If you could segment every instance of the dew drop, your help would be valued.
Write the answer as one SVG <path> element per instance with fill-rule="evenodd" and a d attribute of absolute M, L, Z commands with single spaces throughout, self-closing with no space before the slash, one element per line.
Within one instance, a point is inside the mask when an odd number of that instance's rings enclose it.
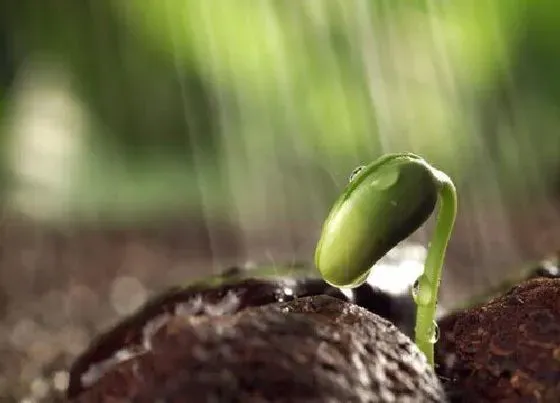
<path fill-rule="evenodd" d="M 365 167 L 366 166 L 362 165 L 360 166 L 359 166 L 352 171 L 349 177 L 349 182 L 352 182 L 356 177 Z"/>
<path fill-rule="evenodd" d="M 439 340 L 440 336 L 440 329 L 436 322 L 435 321 L 433 322 L 432 331 L 430 337 L 430 342 L 434 344 Z"/>
<path fill-rule="evenodd" d="M 416 299 L 418 294 L 419 286 L 419 279 L 416 279 L 413 285 L 412 290 L 412 295 L 414 299 L 415 301 Z"/>
<path fill-rule="evenodd" d="M 432 299 L 432 288 L 431 284 L 429 280 L 426 275 L 421 275 L 415 282 L 412 288 L 412 295 L 415 302 L 418 305 L 424 306 L 429 304 Z"/>

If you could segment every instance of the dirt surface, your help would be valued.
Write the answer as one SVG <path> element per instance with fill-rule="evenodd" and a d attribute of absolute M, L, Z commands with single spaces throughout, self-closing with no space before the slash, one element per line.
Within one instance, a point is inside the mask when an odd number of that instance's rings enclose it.
<path fill-rule="evenodd" d="M 75 357 L 84 350 L 94 336 L 137 308 L 152 294 L 172 284 L 180 284 L 194 277 L 212 274 L 214 267 L 213 248 L 219 245 L 224 265 L 229 261 L 238 263 L 243 255 L 238 232 L 227 226 L 218 226 L 215 234 L 210 234 L 208 226 L 196 219 L 186 218 L 149 225 L 124 227 L 95 226 L 76 223 L 54 225 L 40 224 L 21 217 L 5 217 L 0 224 L 0 401 L 17 402 L 26 398 L 33 402 L 52 402 L 64 395 L 68 382 L 68 368 Z"/>
<path fill-rule="evenodd" d="M 328 296 L 314 296 L 244 310 L 234 315 L 208 315 L 194 317 L 187 312 L 160 317 L 152 331 L 145 333 L 144 348 L 134 350 L 133 357 L 102 370 L 103 375 L 73 401 L 81 403 L 125 401 L 146 402 L 163 401 L 184 402 L 285 402 L 298 401 L 321 402 L 441 402 L 445 400 L 442 388 L 435 374 L 415 345 L 389 322 L 359 307 Z"/>
<path fill-rule="evenodd" d="M 186 216 L 147 225 L 111 227 L 101 224 L 95 226 L 76 223 L 48 225 L 4 214 L 0 227 L 0 401 L 18 402 L 24 399 L 34 402 L 54 402 L 64 393 L 68 384 L 68 368 L 77 355 L 83 352 L 93 338 L 139 307 L 149 297 L 172 285 L 183 284 L 194 277 L 216 273 L 231 265 L 243 264 L 249 259 L 257 263 L 278 264 L 311 256 L 316 240 L 318 223 L 295 223 L 271 222 L 269 231 L 247 234 L 230 225 L 203 223 L 200 218 Z M 457 224 L 448 251 L 441 292 L 442 304 L 469 296 L 482 290 L 490 283 L 496 284 L 514 268 L 560 249 L 560 215 L 557 206 L 550 203 L 535 205 L 504 212 L 500 206 L 472 205 L 470 201 L 462 199 Z M 430 227 L 411 237 L 425 245 L 429 240 Z"/>
<path fill-rule="evenodd" d="M 196 285 L 189 287 L 171 289 L 155 297 L 136 312 L 120 322 L 107 333 L 102 333 L 96 337 L 88 349 L 75 360 L 71 368 L 68 395 L 73 397 L 83 390 L 81 375 L 91 367 L 101 362 L 109 360 L 117 351 L 142 349 L 146 332 L 158 318 L 182 312 L 194 316 L 219 315 L 231 315 L 250 307 L 256 307 L 285 300 L 290 300 L 297 296 L 320 295 L 330 292 L 340 298 L 345 299 L 345 296 L 325 283 L 318 281 L 297 282 L 289 279 L 274 281 L 267 281 L 252 279 L 226 284 L 213 286 L 203 285 Z"/>
<path fill-rule="evenodd" d="M 554 403 L 560 401 L 560 278 L 535 278 L 514 287 L 511 291 L 480 306 L 448 316 L 440 321 L 441 338 L 436 347 L 437 361 L 440 365 L 438 372 L 448 380 L 447 387 L 452 392 L 453 402 L 511 402 L 541 402 Z"/>
<path fill-rule="evenodd" d="M 62 398 L 68 385 L 68 369 L 76 356 L 84 351 L 93 338 L 139 308 L 149 297 L 160 293 L 169 287 L 184 284 L 196 277 L 214 275 L 229 265 L 246 262 L 248 252 L 241 241 L 240 232 L 229 226 L 214 226 L 211 231 L 208 226 L 193 219 L 180 219 L 148 225 L 116 228 L 78 224 L 56 225 L 39 224 L 20 217 L 3 220 L 0 226 L 0 396 L 2 401 L 15 402 L 25 399 L 35 402 L 52 402 Z M 408 326 L 404 331 L 410 334 L 410 315 L 396 316 L 397 312 L 409 312 L 410 301 L 398 301 L 395 306 L 384 296 L 363 287 L 355 291 L 355 298 L 365 306 L 374 304 L 382 315 Z M 276 256 L 285 256 L 284 262 L 294 262 L 284 244 L 271 252 Z M 267 264 L 279 264 L 261 257 L 255 261 Z M 217 247 L 220 256 L 214 256 Z M 262 251 L 271 251 L 263 246 Z"/>
<path fill-rule="evenodd" d="M 174 287 L 154 297 L 135 313 L 122 320 L 108 332 L 102 333 L 95 337 L 89 348 L 74 361 L 70 374 L 68 394 L 74 396 L 81 392 L 83 388 L 80 374 L 87 372 L 88 368 L 102 362 L 109 360 L 115 351 L 142 349 L 145 332 L 153 323 L 154 319 L 163 315 L 172 315 L 179 311 L 187 312 L 193 316 L 216 315 L 231 315 L 249 307 L 255 307 L 278 302 L 284 302 L 308 296 L 326 295 L 357 304 L 386 319 L 410 337 L 415 310 L 410 293 L 394 295 L 366 283 L 349 293 L 344 293 L 339 289 L 329 285 L 321 279 L 309 276 L 308 267 L 302 266 L 292 268 L 283 277 L 255 278 L 255 270 L 235 268 L 226 271 L 222 276 L 213 278 L 211 282 L 196 283 L 185 287 Z"/>

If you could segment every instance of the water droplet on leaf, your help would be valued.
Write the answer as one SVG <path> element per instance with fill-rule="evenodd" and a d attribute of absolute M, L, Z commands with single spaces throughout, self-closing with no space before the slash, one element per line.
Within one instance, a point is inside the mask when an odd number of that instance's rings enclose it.
<path fill-rule="evenodd" d="M 419 279 L 416 279 L 413 285 L 412 290 L 412 295 L 415 300 L 416 300 L 418 294 L 419 284 Z"/>
<path fill-rule="evenodd" d="M 431 302 L 433 289 L 429 280 L 426 275 L 421 275 L 415 282 L 412 288 L 412 295 L 415 302 L 418 305 L 424 306 L 429 304 Z"/>
<path fill-rule="evenodd" d="M 355 177 L 366 167 L 364 165 L 360 166 L 359 166 L 353 170 L 349 177 L 349 182 L 353 182 L 351 181 L 355 179 Z"/>
<path fill-rule="evenodd" d="M 430 342 L 435 344 L 439 339 L 440 337 L 440 329 L 436 322 L 434 320 L 432 329 L 432 333 L 430 336 Z"/>

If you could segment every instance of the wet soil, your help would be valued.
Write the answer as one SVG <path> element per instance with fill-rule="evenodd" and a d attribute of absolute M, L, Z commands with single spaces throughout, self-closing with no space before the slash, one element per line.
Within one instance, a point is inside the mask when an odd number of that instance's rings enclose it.
<path fill-rule="evenodd" d="M 192 316 L 186 311 L 160 317 L 150 331 L 144 331 L 144 343 L 130 358 L 118 361 L 104 367 L 94 363 L 86 372 L 72 372 L 72 377 L 86 379 L 92 372 L 101 371 L 89 386 L 85 386 L 73 401 L 77 403 L 120 401 L 148 402 L 161 401 L 186 402 L 291 402 L 295 401 L 316 402 L 445 402 L 444 393 L 436 375 L 413 343 L 389 322 L 355 305 L 327 296 L 313 296 L 300 298 L 287 302 L 248 308 L 235 314 Z"/>
<path fill-rule="evenodd" d="M 197 217 L 175 217 L 171 220 L 143 225 L 110 227 L 102 223 L 94 226 L 81 223 L 46 225 L 21 217 L 4 215 L 0 227 L 0 401 L 17 402 L 25 399 L 36 402 L 62 401 L 68 382 L 67 370 L 94 337 L 106 331 L 140 306 L 147 296 L 160 292 L 171 284 L 181 284 L 195 277 L 215 273 L 220 268 L 245 262 L 249 258 L 258 263 L 272 263 L 270 256 L 277 262 L 291 262 L 294 257 L 307 256 L 314 246 L 315 234 L 309 232 L 310 223 L 296 223 L 287 229 L 285 223 L 272 223 L 270 234 L 259 233 L 251 237 L 232 226 L 203 222 Z M 502 216 L 485 204 L 483 213 L 478 210 L 469 212 L 463 203 L 446 260 L 449 266 L 444 275 L 442 290 L 442 302 L 464 298 L 510 274 L 512 269 L 545 255 L 559 247 L 560 209 L 549 204 L 506 212 L 505 221 L 497 218 Z M 403 304 L 382 304 L 375 302 L 378 312 L 386 317 L 401 309 Z M 427 239 L 421 232 L 411 237 L 426 245 Z M 367 289 L 362 292 L 361 306 L 370 301 Z M 390 307 L 384 315 L 380 310 L 380 306 Z M 410 323 L 410 317 L 405 315 L 401 323 Z M 399 326 L 407 335 L 411 330 Z M 493 280 L 485 274 L 493 272 Z"/>
<path fill-rule="evenodd" d="M 246 278 L 242 276 L 252 272 L 232 267 L 221 276 L 213 278 L 211 282 L 194 284 L 187 287 L 177 287 L 169 290 L 152 299 L 136 312 L 120 322 L 108 332 L 103 333 L 96 338 L 87 350 L 76 359 L 72 366 L 68 391 L 70 397 L 78 396 L 84 389 L 82 377 L 93 366 L 113 361 L 116 353 L 123 351 L 138 351 L 144 349 L 146 333 L 154 324 L 178 315 L 186 315 L 190 317 L 231 316 L 249 308 L 281 303 L 311 296 L 327 296 L 360 305 L 381 316 L 405 331 L 411 329 L 414 310 L 410 295 L 392 295 L 375 287 L 365 284 L 349 293 L 342 293 L 339 289 L 329 285 L 319 278 L 305 276 L 301 274 L 291 277 L 263 278 Z M 291 268 L 292 275 L 297 273 L 298 268 Z M 300 269 L 305 274 L 305 267 Z"/>
<path fill-rule="evenodd" d="M 558 268 L 549 264 L 536 267 L 527 280 L 501 295 L 475 307 L 447 315 L 439 321 L 441 337 L 436 346 L 436 367 L 440 382 L 426 375 L 425 362 L 414 358 L 411 373 L 409 354 L 413 342 L 393 325 L 389 342 L 383 337 L 385 330 L 369 334 L 363 360 L 389 366 L 369 371 L 364 379 L 363 367 L 348 366 L 354 359 L 354 340 L 340 338 L 347 331 L 355 336 L 363 334 L 362 325 L 386 327 L 388 322 L 376 315 L 368 315 L 356 305 L 365 303 L 369 311 L 386 310 L 388 306 L 382 302 L 397 298 L 384 292 L 383 298 L 367 298 L 383 293 L 368 286 L 348 296 L 317 278 L 250 279 L 212 286 L 197 285 L 168 291 L 151 301 L 135 314 L 98 338 L 75 362 L 71 370 L 69 396 L 80 402 L 102 401 L 107 398 L 137 397 L 140 401 L 175 396 L 173 401 L 184 401 L 177 396 L 195 393 L 197 401 L 237 401 L 233 396 L 243 396 L 244 401 L 280 401 L 278 387 L 289 393 L 286 401 L 323 401 L 327 395 L 334 401 L 395 401 L 506 402 L 557 402 L 560 395 L 560 281 Z M 326 357 L 317 352 L 317 345 L 337 345 L 337 353 L 329 353 L 326 373 Z M 386 318 L 398 322 L 403 316 L 394 306 Z M 174 390 L 168 391 L 167 382 L 174 382 Z M 231 337 L 221 338 L 225 327 Z M 350 324 L 362 323 L 356 328 L 345 328 Z M 331 326 L 326 334 L 321 333 L 326 325 Z M 445 389 L 446 399 L 440 392 L 441 384 Z M 314 315 L 321 315 L 320 327 Z M 177 342 L 184 351 L 177 353 Z M 383 351 L 381 359 L 375 356 L 379 351 Z M 401 322 L 401 329 L 410 326 Z M 295 319 L 286 313 L 299 315 Z"/>
<path fill-rule="evenodd" d="M 452 314 L 440 320 L 441 338 L 436 347 L 438 371 L 445 381 L 448 392 L 452 402 L 560 402 L 560 278 L 554 278 L 549 271 L 537 271 L 535 275 L 542 274 L 546 276 L 530 279 L 514 287 L 510 291 L 479 306 Z"/>

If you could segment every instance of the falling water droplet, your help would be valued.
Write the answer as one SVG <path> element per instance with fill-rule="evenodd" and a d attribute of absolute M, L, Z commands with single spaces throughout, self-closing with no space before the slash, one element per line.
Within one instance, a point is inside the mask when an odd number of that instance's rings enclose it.
<path fill-rule="evenodd" d="M 440 329 L 436 322 L 434 320 L 432 328 L 432 333 L 430 337 L 430 342 L 435 344 L 439 339 L 440 337 Z"/>
<path fill-rule="evenodd" d="M 365 166 L 361 165 L 363 166 L 359 166 L 353 170 L 349 177 L 349 182 L 352 182 L 356 177 L 365 167 Z"/>
<path fill-rule="evenodd" d="M 424 306 L 430 304 L 432 297 L 432 289 L 431 284 L 429 280 L 426 275 L 421 275 L 415 282 L 412 288 L 412 295 L 415 302 L 418 305 Z"/>

